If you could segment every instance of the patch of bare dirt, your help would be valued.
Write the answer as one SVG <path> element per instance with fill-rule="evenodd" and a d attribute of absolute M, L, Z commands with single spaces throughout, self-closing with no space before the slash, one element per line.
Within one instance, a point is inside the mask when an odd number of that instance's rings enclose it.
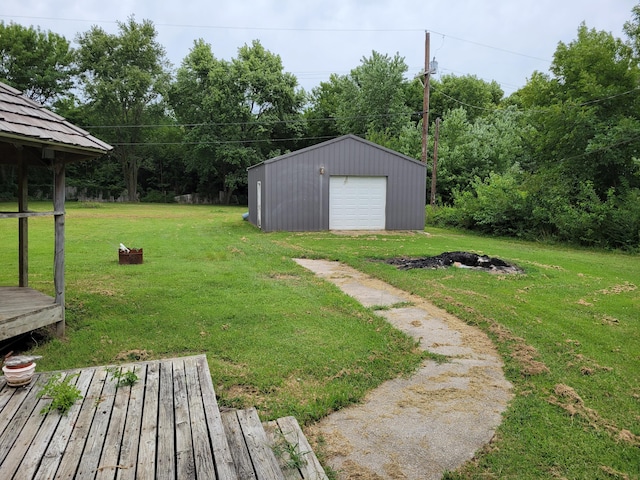
<path fill-rule="evenodd" d="M 134 349 L 132 350 L 122 351 L 116 355 L 115 360 L 117 362 L 139 361 L 143 361 L 147 360 L 150 356 L 151 351 L 144 350 Z"/>
<path fill-rule="evenodd" d="M 343 464 L 343 473 L 346 474 L 349 480 L 385 480 L 385 479 L 370 469 L 364 466 L 350 460 L 346 460 Z"/>
<path fill-rule="evenodd" d="M 601 322 L 604 325 L 617 326 L 621 323 L 620 322 L 617 318 L 607 315 L 603 315 Z"/>

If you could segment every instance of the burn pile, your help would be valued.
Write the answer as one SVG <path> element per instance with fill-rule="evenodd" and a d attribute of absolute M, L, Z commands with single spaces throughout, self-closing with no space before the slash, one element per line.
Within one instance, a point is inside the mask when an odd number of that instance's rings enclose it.
<path fill-rule="evenodd" d="M 396 258 L 387 260 L 387 263 L 394 265 L 403 270 L 418 268 L 430 268 L 434 269 L 439 268 L 453 267 L 485 270 L 492 273 L 523 273 L 523 270 L 500 259 L 472 253 L 459 251 L 457 252 L 445 252 L 437 256 L 421 258 Z"/>

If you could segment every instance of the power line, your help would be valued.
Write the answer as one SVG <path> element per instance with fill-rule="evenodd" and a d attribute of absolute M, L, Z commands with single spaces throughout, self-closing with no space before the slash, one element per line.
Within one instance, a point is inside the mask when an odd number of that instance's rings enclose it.
<path fill-rule="evenodd" d="M 499 47 L 493 46 L 486 44 L 449 35 L 431 30 L 428 31 L 434 33 L 460 41 L 495 50 L 500 51 L 511 54 L 524 57 L 541 61 L 551 64 L 552 62 L 551 60 L 543 58 L 517 52 Z"/>
<path fill-rule="evenodd" d="M 395 113 L 370 115 L 352 116 L 341 116 L 317 118 L 303 118 L 288 120 L 278 120 L 231 122 L 209 122 L 178 124 L 147 124 L 125 125 L 86 125 L 81 128 L 101 129 L 114 128 L 187 128 L 205 126 L 219 127 L 232 126 L 265 125 L 276 125 L 299 124 L 322 122 L 328 122 L 344 120 L 361 120 L 376 119 L 398 117 L 409 117 L 422 113 L 420 112 L 403 112 L 401 113 Z"/>
<path fill-rule="evenodd" d="M 340 32 L 349 33 L 406 33 L 425 32 L 424 28 L 331 28 L 309 27 L 284 27 L 250 26 L 211 25 L 160 23 L 154 23 L 155 26 L 173 28 L 224 30 L 272 31 L 280 31 L 334 33 Z M 479 42 L 450 35 L 432 30 L 427 29 L 425 30 L 442 36 L 444 40 L 447 37 L 455 40 L 514 55 L 541 61 L 551 63 L 551 60 Z M 113 20 L 95 20 L 85 19 L 19 15 L 0 15 L 0 17 L 34 20 L 63 21 L 89 23 L 94 24 L 98 23 L 111 24 L 117 24 L 120 22 Z"/>
<path fill-rule="evenodd" d="M 609 100 L 636 92 L 640 90 L 640 86 L 624 92 L 623 92 L 596 99 L 583 102 L 573 106 L 569 105 L 570 107 L 577 108 L 601 103 Z M 439 91 L 437 93 L 461 105 L 471 108 L 487 111 L 495 111 L 495 109 L 469 104 L 458 99 L 454 98 L 443 92 Z M 520 109 L 519 107 L 518 111 L 525 112 L 544 112 L 545 110 L 538 108 L 530 108 Z"/>
<path fill-rule="evenodd" d="M 160 146 L 209 145 L 221 145 L 246 144 L 269 143 L 288 142 L 297 141 L 324 140 L 329 140 L 338 137 L 337 136 L 330 136 L 298 137 L 270 139 L 228 140 L 206 141 L 182 142 L 154 142 L 110 143 L 114 146 Z M 358 136 L 365 138 L 363 134 L 354 134 Z"/>
<path fill-rule="evenodd" d="M 257 125 L 284 125 L 327 122 L 335 122 L 341 120 L 361 120 L 385 118 L 398 117 L 405 117 L 409 118 L 423 114 L 419 111 L 413 111 L 394 114 L 384 114 L 372 115 L 312 118 L 303 118 L 288 120 L 262 121 L 230 122 L 210 122 L 175 124 L 148 124 L 126 125 L 95 125 L 83 126 L 81 127 L 87 129 L 134 128 L 188 128 L 209 126 L 210 127 L 240 126 Z M 640 86 L 627 91 L 583 102 L 571 107 L 575 108 L 592 105 L 640 91 Z M 466 107 L 491 112 L 500 110 L 483 106 L 474 105 L 455 98 L 439 90 L 438 94 Z M 544 112 L 545 110 L 541 108 L 518 108 L 517 110 L 521 112 Z"/>

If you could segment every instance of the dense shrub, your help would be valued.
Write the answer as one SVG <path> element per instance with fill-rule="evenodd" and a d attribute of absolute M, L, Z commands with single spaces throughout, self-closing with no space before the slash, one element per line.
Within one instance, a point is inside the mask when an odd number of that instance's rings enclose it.
<path fill-rule="evenodd" d="M 531 216 L 528 210 L 527 192 L 520 188 L 522 174 L 517 165 L 503 175 L 492 173 L 484 181 L 477 177 L 472 183 L 472 189 L 461 192 L 453 192 L 454 205 L 434 212 L 428 216 L 428 220 L 440 225 L 448 225 L 460 228 L 465 228 L 498 235 L 506 235 L 523 236 L 526 232 L 527 218 Z"/>
<path fill-rule="evenodd" d="M 476 179 L 473 183 L 473 190 L 454 194 L 454 205 L 433 210 L 428 209 L 427 222 L 433 225 L 458 227 L 495 235 L 513 236 L 532 239 L 552 239 L 587 246 L 634 251 L 640 248 L 640 189 L 630 190 L 626 195 L 616 195 L 615 189 L 610 189 L 605 200 L 598 196 L 591 182 L 583 182 L 574 187 L 553 182 L 548 178 L 524 174 L 514 167 L 503 175 L 493 174 L 483 181 Z"/>
<path fill-rule="evenodd" d="M 149 189 L 141 199 L 142 202 L 153 203 L 175 203 L 175 192 L 162 192 L 157 190 Z"/>

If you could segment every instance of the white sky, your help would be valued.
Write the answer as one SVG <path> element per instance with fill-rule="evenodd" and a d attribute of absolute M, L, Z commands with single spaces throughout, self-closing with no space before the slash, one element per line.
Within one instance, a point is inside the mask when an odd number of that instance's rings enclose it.
<path fill-rule="evenodd" d="M 397 52 L 404 57 L 409 69 L 408 76 L 413 77 L 424 68 L 425 31 L 430 31 L 431 57 L 435 56 L 439 66 L 439 74 L 474 75 L 487 81 L 496 80 L 508 95 L 522 86 L 535 70 L 547 72 L 559 41 L 567 43 L 576 38 L 579 25 L 584 21 L 589 28 L 608 31 L 621 38 L 624 21 L 631 20 L 631 9 L 639 0 L 300 0 L 81 0 L 1 0 L 0 5 L 0 21 L 36 26 L 63 35 L 70 41 L 93 25 L 98 25 L 110 33 L 117 33 L 116 21 L 124 21 L 133 14 L 138 22 L 148 18 L 156 25 L 159 42 L 166 48 L 168 58 L 177 69 L 197 38 L 202 38 L 211 45 L 215 57 L 228 60 L 236 56 L 239 47 L 257 38 L 270 51 L 281 56 L 285 70 L 294 74 L 302 87 L 309 91 L 332 73 L 346 74 L 374 50 L 392 56 Z"/>

